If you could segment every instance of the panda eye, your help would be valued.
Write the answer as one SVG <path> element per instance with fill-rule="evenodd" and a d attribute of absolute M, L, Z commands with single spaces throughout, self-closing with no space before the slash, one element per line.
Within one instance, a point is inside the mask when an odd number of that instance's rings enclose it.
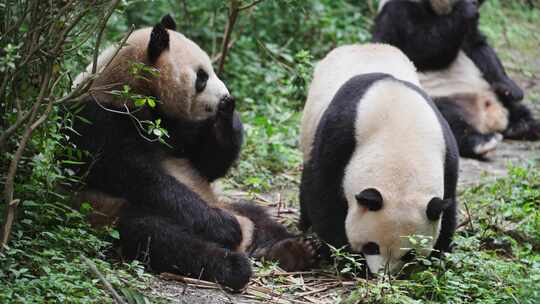
<path fill-rule="evenodd" d="M 197 72 L 197 77 L 195 85 L 196 92 L 199 93 L 203 91 L 206 87 L 208 78 L 209 78 L 208 74 L 202 69 L 199 69 Z"/>
<path fill-rule="evenodd" d="M 365 255 L 376 255 L 380 254 L 380 252 L 379 245 L 373 242 L 367 242 L 362 248 L 362 253 Z"/>

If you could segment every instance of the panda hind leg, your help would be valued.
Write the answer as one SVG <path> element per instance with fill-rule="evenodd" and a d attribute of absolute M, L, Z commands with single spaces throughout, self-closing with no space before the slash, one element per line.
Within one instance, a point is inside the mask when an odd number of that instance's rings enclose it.
<path fill-rule="evenodd" d="M 294 236 L 282 225 L 273 220 L 264 209 L 251 203 L 244 202 L 231 205 L 235 212 L 250 219 L 255 224 L 254 239 L 249 251 L 254 258 L 268 260 L 277 262 L 280 267 L 287 271 L 299 271 L 308 269 L 315 266 L 318 260 L 319 250 L 321 246 L 319 241 L 314 237 Z"/>
<path fill-rule="evenodd" d="M 234 290 L 240 290 L 249 282 L 252 272 L 248 257 L 243 253 L 235 252 L 221 247 L 217 244 L 205 241 L 166 217 L 155 215 L 133 210 L 132 212 L 121 214 L 119 226 L 121 250 L 124 257 L 131 260 L 136 259 L 141 261 L 158 273 L 169 272 L 199 278 L 226 286 Z"/>

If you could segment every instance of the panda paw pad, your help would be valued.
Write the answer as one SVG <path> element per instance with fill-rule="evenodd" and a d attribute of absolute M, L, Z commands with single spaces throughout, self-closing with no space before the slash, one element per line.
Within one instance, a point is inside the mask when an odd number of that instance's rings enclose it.
<path fill-rule="evenodd" d="M 280 267 L 287 271 L 299 271 L 308 269 L 316 264 L 318 257 L 318 253 L 321 245 L 311 238 L 299 237 L 294 237 L 282 240 L 274 244 L 269 248 L 268 248 L 263 257 L 269 260 L 277 261 Z"/>

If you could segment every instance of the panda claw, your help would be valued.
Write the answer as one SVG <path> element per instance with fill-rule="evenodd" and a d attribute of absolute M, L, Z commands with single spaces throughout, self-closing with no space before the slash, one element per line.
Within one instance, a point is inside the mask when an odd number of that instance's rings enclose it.
<path fill-rule="evenodd" d="M 308 269 L 314 265 L 315 265 L 318 260 L 318 247 L 317 243 L 310 239 L 302 237 L 294 237 L 290 238 L 284 239 L 275 243 L 268 248 L 260 249 L 256 250 L 256 256 L 270 260 L 277 261 L 280 267 L 287 271 L 300 271 Z"/>

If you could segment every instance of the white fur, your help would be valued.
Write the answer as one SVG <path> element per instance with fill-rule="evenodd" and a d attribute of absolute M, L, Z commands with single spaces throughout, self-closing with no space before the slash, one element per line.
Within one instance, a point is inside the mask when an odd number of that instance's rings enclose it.
<path fill-rule="evenodd" d="M 474 124 L 481 133 L 498 132 L 505 130 L 508 124 L 508 111 L 500 102 L 495 94 L 492 90 L 490 85 L 484 78 L 482 73 L 470 58 L 461 50 L 456 59 L 448 68 L 443 70 L 418 73 L 420 80 L 422 86 L 428 95 L 434 98 L 443 97 L 461 94 L 473 94 L 477 96 L 476 105 L 470 105 L 472 106 Z M 491 104 L 488 110 L 484 105 L 487 101 Z"/>
<path fill-rule="evenodd" d="M 398 49 L 392 46 L 383 44 L 369 44 L 365 45 L 347 45 L 339 47 L 333 50 L 321 61 L 316 66 L 312 83 L 311 83 L 306 104 L 304 108 L 301 127 L 300 143 L 305 163 L 309 160 L 312 144 L 317 126 L 325 110 L 340 87 L 353 76 L 366 73 L 372 73 L 376 72 L 389 74 L 398 79 L 408 81 L 419 86 L 419 82 L 415 67 L 406 56 Z"/>
<path fill-rule="evenodd" d="M 413 235 L 422 235 L 432 238 L 427 248 L 432 247 L 438 236 L 440 222 L 428 221 L 426 214 L 427 203 L 434 197 L 444 197 L 444 167 L 445 143 L 441 126 L 433 110 L 419 93 L 393 80 L 382 80 L 372 86 L 358 104 L 356 122 L 356 142 L 361 143 L 356 149 L 346 169 L 343 186 L 349 208 L 345 224 L 348 240 L 353 249 L 360 251 L 366 242 L 375 242 L 380 246 L 381 259 L 374 259 L 389 264 L 391 271 L 397 271 L 402 264 L 399 259 L 411 246 L 407 237 Z M 355 198 L 356 194 L 367 188 L 377 188 L 383 196 L 383 210 L 372 212 L 360 207 Z M 375 265 L 372 258 L 371 271 L 377 271 L 385 265 Z"/>
<path fill-rule="evenodd" d="M 161 95 L 162 108 L 165 112 L 195 120 L 205 119 L 215 114 L 220 100 L 229 94 L 227 88 L 214 72 L 210 58 L 198 45 L 180 33 L 168 29 L 170 44 L 168 50 L 164 51 L 154 64 L 155 68 L 159 70 L 159 75 L 152 84 Z M 111 60 L 117 47 L 112 46 L 103 51 L 98 58 L 97 72 L 103 72 L 99 77 L 109 84 L 111 81 L 116 82 L 128 83 L 134 77 L 128 73 L 128 68 L 132 62 L 145 62 L 147 49 L 152 28 L 145 28 L 132 32 L 125 45 L 119 52 L 104 72 L 105 65 Z M 203 68 L 209 76 L 206 87 L 201 93 L 196 93 L 195 86 L 198 68 Z M 92 63 L 74 79 L 74 86 L 78 85 L 91 74 Z"/>
<path fill-rule="evenodd" d="M 470 58 L 462 51 L 460 51 L 456 59 L 448 69 L 419 73 L 419 77 L 423 88 L 430 96 L 435 97 L 448 96 L 460 93 L 491 92 L 492 93 L 490 85 L 483 77 L 481 72 Z"/>
<path fill-rule="evenodd" d="M 368 257 L 368 265 L 374 273 L 388 263 L 392 271 L 399 270 L 401 256 L 412 247 L 407 236 L 414 235 L 428 236 L 431 240 L 426 249 L 416 249 L 426 256 L 438 235 L 440 221 L 432 222 L 427 219 L 426 206 L 433 197 L 442 197 L 444 188 L 444 161 L 445 143 L 441 127 L 434 111 L 419 93 L 401 83 L 391 79 L 386 79 L 377 82 L 367 90 L 357 109 L 356 126 L 356 139 L 360 144 L 354 152 L 345 172 L 343 187 L 349 207 L 345 223 L 348 240 L 353 249 L 360 251 L 366 242 L 377 242 L 382 254 Z M 332 51 L 317 65 L 303 114 L 301 134 L 301 143 L 305 163 L 309 160 L 315 131 L 324 112 L 340 87 L 353 76 L 368 73 L 386 73 L 419 86 L 419 82 L 415 68 L 405 55 L 395 47 L 380 44 L 342 46 Z M 373 212 L 359 206 L 354 196 L 366 188 L 377 188 L 383 196 L 383 209 Z"/>
<path fill-rule="evenodd" d="M 114 54 L 117 47 L 115 46 L 110 46 L 103 51 L 98 57 L 97 62 L 97 67 L 96 72 L 98 73 L 102 72 L 104 67 L 110 61 Z M 81 84 L 84 81 L 91 75 L 92 75 L 93 63 L 90 63 L 83 72 L 77 75 L 73 82 L 72 87 L 75 88 Z"/>

